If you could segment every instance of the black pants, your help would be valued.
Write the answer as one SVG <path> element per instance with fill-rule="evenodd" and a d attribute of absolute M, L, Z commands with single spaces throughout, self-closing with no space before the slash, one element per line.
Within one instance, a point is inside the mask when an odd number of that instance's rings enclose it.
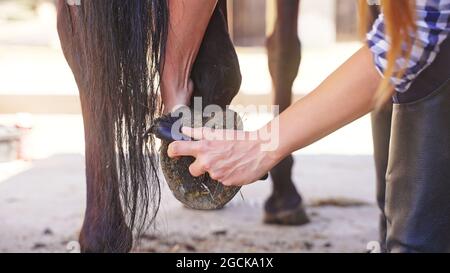
<path fill-rule="evenodd" d="M 374 151 L 377 179 L 377 201 L 381 211 L 380 220 L 380 241 L 383 250 L 389 252 L 450 252 L 450 39 L 446 39 L 436 60 L 414 82 L 410 89 L 405 94 L 397 94 L 394 99 L 395 103 L 372 115 L 374 143 Z"/>

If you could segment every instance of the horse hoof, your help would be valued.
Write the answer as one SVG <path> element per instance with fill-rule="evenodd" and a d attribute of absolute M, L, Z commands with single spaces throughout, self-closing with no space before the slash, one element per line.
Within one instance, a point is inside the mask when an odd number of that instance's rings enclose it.
<path fill-rule="evenodd" d="M 296 208 L 292 209 L 282 210 L 274 212 L 265 212 L 264 219 L 263 218 L 264 223 L 268 224 L 285 225 L 298 226 L 306 224 L 310 222 L 310 220 L 306 213 L 306 212 L 302 204 L 299 204 Z"/>
<path fill-rule="evenodd" d="M 83 227 L 80 233 L 79 243 L 80 243 L 82 253 L 127 253 L 131 251 L 133 244 L 133 235 L 131 231 L 128 227 L 122 227 L 118 228 L 113 226 L 106 227 L 96 226 L 83 226 Z"/>
<path fill-rule="evenodd" d="M 295 191 L 293 191 L 288 194 L 281 195 L 273 195 L 266 201 L 265 206 L 265 213 L 263 221 L 267 224 L 288 225 L 295 225 L 297 226 L 306 224 L 310 222 L 302 203 L 302 197 Z"/>
<path fill-rule="evenodd" d="M 183 157 L 172 159 L 167 156 L 167 151 L 170 141 L 163 140 L 160 152 L 160 158 L 162 170 L 166 181 L 175 198 L 189 208 L 199 210 L 215 210 L 223 208 L 239 191 L 240 187 L 227 187 L 216 181 L 210 178 L 207 173 L 199 177 L 192 177 L 189 171 L 189 167 L 195 159 L 191 157 Z M 231 110 L 227 110 L 222 113 L 223 120 L 219 115 L 215 116 L 214 122 L 209 118 L 203 117 L 202 113 L 193 111 L 188 115 L 183 115 L 179 121 L 185 126 L 201 127 L 202 126 L 214 126 L 221 129 L 233 129 L 226 126 L 229 125 L 234 126 L 234 129 L 242 129 L 242 122 L 237 114 Z M 226 120 L 233 117 L 234 124 L 229 124 Z"/>

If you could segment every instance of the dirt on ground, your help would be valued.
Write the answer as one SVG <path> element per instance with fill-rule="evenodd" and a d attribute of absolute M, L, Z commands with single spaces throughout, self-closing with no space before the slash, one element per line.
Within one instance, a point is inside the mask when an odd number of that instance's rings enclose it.
<path fill-rule="evenodd" d="M 268 225 L 262 223 L 264 201 L 271 192 L 271 182 L 263 182 L 245 187 L 224 209 L 217 211 L 197 211 L 185 208 L 173 197 L 167 186 L 164 186 L 161 209 L 155 224 L 143 237 L 140 244 L 135 247 L 135 252 L 365 252 L 367 243 L 377 239 L 377 210 L 373 202 L 371 181 L 363 180 L 372 174 L 370 157 L 358 156 L 297 156 L 296 160 L 302 163 L 302 169 L 295 168 L 299 187 L 305 197 L 307 210 L 312 222 L 301 227 Z M 83 218 L 85 196 L 84 173 L 84 159 L 82 155 L 60 155 L 30 163 L 17 162 L 0 165 L 0 172 L 5 175 L 16 165 L 20 165 L 21 170 L 0 182 L 0 252 L 68 252 L 77 248 L 76 242 Z M 360 177 L 354 175 L 354 167 L 360 171 Z M 319 165 L 328 170 L 320 171 Z M 346 179 L 353 174 L 353 179 Z"/>

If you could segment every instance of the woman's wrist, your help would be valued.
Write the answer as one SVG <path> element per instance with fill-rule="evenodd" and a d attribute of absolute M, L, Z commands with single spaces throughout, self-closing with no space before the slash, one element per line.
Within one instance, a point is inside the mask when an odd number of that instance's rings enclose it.
<path fill-rule="evenodd" d="M 265 134 L 262 127 L 260 130 L 250 132 L 250 139 L 255 140 L 259 149 L 260 159 L 263 165 L 262 167 L 268 170 L 272 169 L 276 165 L 285 157 L 280 149 L 278 144 L 275 145 L 271 142 L 277 142 L 272 139 L 267 139 L 263 137 Z"/>

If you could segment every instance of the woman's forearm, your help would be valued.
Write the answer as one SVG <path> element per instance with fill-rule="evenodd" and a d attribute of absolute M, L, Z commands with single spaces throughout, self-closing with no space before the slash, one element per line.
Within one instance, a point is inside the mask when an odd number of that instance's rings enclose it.
<path fill-rule="evenodd" d="M 373 98 L 381 80 L 381 76 L 376 69 L 373 61 L 372 54 L 368 48 L 364 46 L 333 73 L 319 86 L 312 92 L 292 105 L 279 116 L 279 144 L 278 148 L 274 153 L 275 157 L 280 160 L 292 152 L 301 148 L 305 147 L 351 122 L 370 112 L 373 108 Z M 271 126 L 270 122 L 267 126 Z"/>

